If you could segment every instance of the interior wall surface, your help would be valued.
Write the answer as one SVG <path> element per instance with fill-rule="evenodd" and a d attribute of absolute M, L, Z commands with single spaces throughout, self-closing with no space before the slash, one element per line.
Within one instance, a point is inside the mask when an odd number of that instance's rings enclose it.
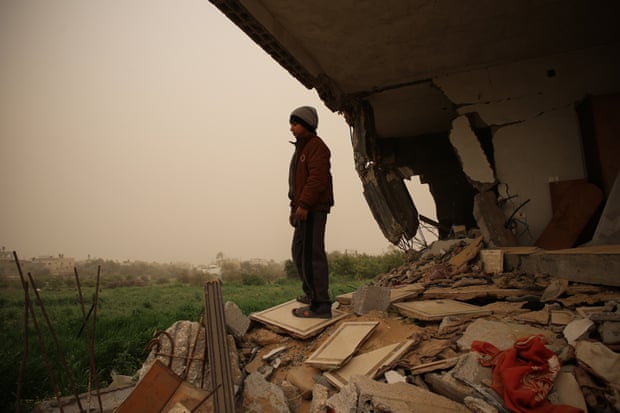
<path fill-rule="evenodd" d="M 530 245 L 537 239 L 552 217 L 549 181 L 587 178 L 579 120 L 575 107 L 587 96 L 620 91 L 620 48 L 617 44 L 593 49 L 582 50 L 468 72 L 439 77 L 433 80 L 459 108 L 458 112 L 477 119 L 481 126 L 490 126 L 493 131 L 494 164 L 500 197 L 515 196 L 505 205 L 504 212 L 507 218 L 521 202 L 529 201 L 519 212 L 519 217 L 523 222 L 518 241 L 523 245 Z"/>

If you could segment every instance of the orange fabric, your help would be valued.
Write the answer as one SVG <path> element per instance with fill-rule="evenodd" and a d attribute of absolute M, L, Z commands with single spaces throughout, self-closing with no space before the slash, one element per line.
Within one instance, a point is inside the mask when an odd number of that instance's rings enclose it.
<path fill-rule="evenodd" d="M 514 412 L 523 413 L 584 413 L 581 409 L 565 405 L 553 405 L 546 398 L 553 385 L 554 380 L 561 366 L 560 360 L 555 353 L 545 347 L 545 339 L 541 336 L 531 336 L 515 342 L 513 348 L 502 350 L 497 349 L 492 343 L 477 341 L 472 342 L 472 350 L 482 354 L 480 364 L 493 368 L 493 380 L 492 385 L 495 391 L 502 397 L 507 408 Z"/>

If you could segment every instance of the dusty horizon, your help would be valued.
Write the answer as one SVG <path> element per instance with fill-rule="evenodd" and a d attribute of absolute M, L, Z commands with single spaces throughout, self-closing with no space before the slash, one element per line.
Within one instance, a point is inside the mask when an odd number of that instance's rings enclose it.
<path fill-rule="evenodd" d="M 294 107 L 314 105 L 319 113 L 318 133 L 331 148 L 335 205 L 327 220 L 326 251 L 352 250 L 374 255 L 383 253 L 392 245 L 384 238 L 365 201 L 354 165 L 349 128 L 342 116 L 328 111 L 314 91 L 306 89 L 208 2 L 190 1 L 180 6 L 161 1 L 132 0 L 118 4 L 63 0 L 55 2 L 1 2 L 0 7 L 0 144 L 0 185 L 3 189 L 0 244 L 24 257 L 62 254 L 82 260 L 89 255 L 115 260 L 209 263 L 218 252 L 230 257 L 282 260 L 289 258 L 292 229 L 288 224 L 287 173 L 292 149 L 288 118 Z M 408 183 L 419 212 L 434 218 L 434 205 L 425 186 L 420 185 L 417 181 Z"/>

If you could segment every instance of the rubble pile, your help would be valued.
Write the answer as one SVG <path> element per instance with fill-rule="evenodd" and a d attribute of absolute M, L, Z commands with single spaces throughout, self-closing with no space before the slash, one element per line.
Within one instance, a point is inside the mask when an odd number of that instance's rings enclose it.
<path fill-rule="evenodd" d="M 235 393 L 240 412 L 464 412 L 554 411 L 559 412 L 620 412 L 620 329 L 620 288 L 572 282 L 547 274 L 503 272 L 480 237 L 436 242 L 423 253 L 416 253 L 403 265 L 377 277 L 361 291 L 337 297 L 334 308 L 346 313 L 345 317 L 327 326 L 313 337 L 301 339 L 281 328 L 248 321 L 233 303 L 226 303 L 229 343 L 236 351 L 230 351 Z M 331 367 L 333 361 L 318 363 L 310 362 L 322 348 L 331 343 L 341 353 L 353 338 L 351 334 L 339 344 L 335 337 L 346 323 L 354 327 L 370 323 L 372 331 Z M 180 342 L 188 343 L 194 340 L 184 330 L 199 331 L 198 323 L 180 322 L 167 331 Z M 396 291 L 406 287 L 409 294 L 385 304 L 385 290 Z M 198 388 L 208 380 L 181 366 L 182 372 Z M 143 368 L 144 373 L 156 358 L 167 360 L 152 351 Z"/>

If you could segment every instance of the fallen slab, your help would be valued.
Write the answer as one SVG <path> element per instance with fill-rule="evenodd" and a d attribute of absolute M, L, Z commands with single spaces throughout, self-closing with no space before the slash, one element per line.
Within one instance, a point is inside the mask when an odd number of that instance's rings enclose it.
<path fill-rule="evenodd" d="M 363 376 L 354 376 L 341 392 L 334 395 L 327 400 L 327 405 L 338 412 L 354 413 L 364 411 L 384 411 L 394 413 L 454 413 L 471 412 L 466 406 L 416 386 L 406 383 L 400 383 L 386 384 L 375 381 Z"/>
<path fill-rule="evenodd" d="M 379 323 L 375 321 L 371 322 L 344 322 L 338 328 L 322 345 L 305 360 L 305 364 L 321 369 L 328 370 L 338 368 L 345 364 L 353 355 L 357 349 L 368 337 L 373 331 Z"/>
<path fill-rule="evenodd" d="M 250 314 L 249 319 L 257 321 L 278 332 L 283 331 L 296 338 L 305 339 L 312 337 L 318 334 L 328 326 L 348 316 L 348 313 L 336 309 L 332 309 L 332 319 L 308 318 L 303 318 L 295 317 L 292 313 L 292 309 L 300 307 L 300 303 L 294 300 L 289 301 L 262 311 Z"/>
<path fill-rule="evenodd" d="M 377 373 L 381 367 L 389 365 L 403 355 L 413 344 L 414 340 L 407 340 L 407 341 L 386 346 L 354 357 L 345 365 L 338 369 L 324 373 L 324 375 L 330 383 L 339 389 L 347 385 L 351 377 L 362 375 L 372 379 L 376 377 Z"/>
<path fill-rule="evenodd" d="M 518 271 L 522 272 L 548 274 L 571 281 L 620 287 L 620 245 L 605 245 L 549 251 L 525 249 L 505 249 L 504 266 L 504 271 Z"/>
<path fill-rule="evenodd" d="M 502 322 L 484 319 L 478 319 L 469 325 L 462 336 L 457 341 L 458 347 L 462 350 L 471 350 L 471 343 L 475 340 L 488 342 L 492 344 L 500 350 L 511 348 L 518 339 L 534 335 L 541 335 L 546 338 L 549 345 L 556 346 L 562 346 L 563 344 L 556 336 L 556 334 L 549 330 L 515 323 Z"/>
<path fill-rule="evenodd" d="M 445 299 L 443 300 L 435 300 L 417 301 L 396 303 L 392 305 L 403 315 L 413 318 L 428 321 L 438 321 L 448 316 L 479 316 L 488 315 L 492 313 L 491 311 L 471 304 L 459 302 L 454 300 Z"/>

